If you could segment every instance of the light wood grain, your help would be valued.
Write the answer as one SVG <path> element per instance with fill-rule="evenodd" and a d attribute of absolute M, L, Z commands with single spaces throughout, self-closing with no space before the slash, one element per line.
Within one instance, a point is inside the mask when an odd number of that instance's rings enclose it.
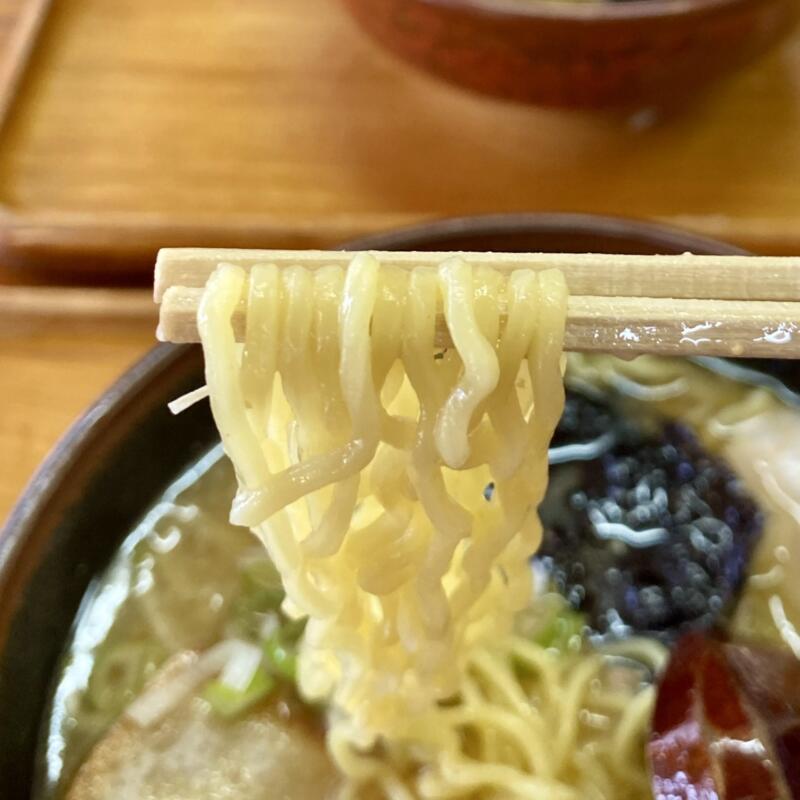
<path fill-rule="evenodd" d="M 662 119 L 649 109 L 625 118 L 524 108 L 464 93 L 413 71 L 368 42 L 333 0 L 65 0 L 54 5 L 18 104 L 0 138 L 0 242 L 8 259 L 25 266 L 63 260 L 104 270 L 134 263 L 146 270 L 157 246 L 190 244 L 276 247 L 323 247 L 366 232 L 433 217 L 484 212 L 531 210 L 590 211 L 655 218 L 737 242 L 763 253 L 800 253 L 800 35 L 678 116 Z"/>
<path fill-rule="evenodd" d="M 154 305 L 152 295 L 148 290 L 127 289 L 77 288 L 49 287 L 0 286 L 0 330 L 23 322 L 52 320 L 68 322 L 72 325 L 86 324 L 95 325 L 101 322 L 122 323 L 129 321 L 154 321 L 157 317 L 157 311 Z"/>
<path fill-rule="evenodd" d="M 414 268 L 420 266 L 435 266 L 456 254 L 471 265 L 485 266 L 505 272 L 521 269 L 545 270 L 555 268 L 563 272 L 570 292 L 577 295 L 682 298 L 728 300 L 800 300 L 800 257 L 706 256 L 689 254 L 660 256 L 644 255 L 543 253 L 419 252 L 371 251 L 384 267 Z M 154 281 L 154 298 L 159 303 L 169 286 L 203 287 L 211 273 L 223 262 L 248 270 L 256 264 L 274 264 L 280 267 L 296 265 L 311 269 L 327 266 L 346 267 L 354 257 L 354 252 L 291 250 L 245 250 L 202 248 L 165 248 L 160 251 L 156 263 Z"/>
<path fill-rule="evenodd" d="M 489 267 L 507 275 L 521 269 L 538 271 L 556 268 L 562 272 L 570 292 L 566 321 L 565 350 L 581 352 L 601 352 L 631 355 L 644 354 L 800 358 L 800 258 L 740 256 L 657 256 L 604 254 L 516 253 L 393 252 L 371 251 L 384 268 L 414 269 L 434 267 L 454 257 L 476 267 Z M 198 310 L 207 280 L 220 264 L 234 265 L 246 271 L 261 263 L 283 268 L 298 266 L 311 270 L 332 266 L 345 269 L 358 254 L 350 252 L 321 251 L 185 249 L 160 250 L 155 269 L 154 297 L 160 304 L 158 339 L 179 343 L 200 341 L 197 325 Z M 246 302 L 244 296 L 232 322 L 238 339 L 244 339 L 246 329 Z M 441 308 L 436 321 L 438 346 L 453 346 Z M 500 324 L 505 325 L 505 308 L 501 297 Z"/>
<path fill-rule="evenodd" d="M 637 297 L 604 297 L 570 296 L 568 303 L 564 346 L 567 351 L 612 353 L 617 355 L 726 356 L 766 358 L 800 358 L 800 302 L 701 300 Z M 186 343 L 199 341 L 197 315 L 202 289 L 171 286 L 165 292 L 161 303 L 157 336 L 162 341 Z M 246 328 L 245 302 L 243 298 L 231 321 L 237 340 L 244 340 Z M 449 329 L 440 311 L 436 318 L 436 345 L 442 347 L 452 346 Z M 501 330 L 505 323 L 505 308 L 500 308 Z"/>
<path fill-rule="evenodd" d="M 119 376 L 154 344 L 153 323 L 149 320 L 90 320 L 38 315 L 32 318 L 19 316 L 0 324 L 0 473 L 0 526 L 33 472 L 72 422 Z"/>
<path fill-rule="evenodd" d="M 129 366 L 155 344 L 154 329 L 158 315 L 150 291 L 139 289 L 114 289 L 0 286 L 0 463 L 0 526 L 33 471 L 73 421 Z"/>

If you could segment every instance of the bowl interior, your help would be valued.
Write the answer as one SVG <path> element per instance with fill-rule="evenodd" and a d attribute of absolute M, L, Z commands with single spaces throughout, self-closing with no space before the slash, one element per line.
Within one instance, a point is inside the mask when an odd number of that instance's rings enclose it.
<path fill-rule="evenodd" d="M 31 797 L 38 734 L 54 672 L 81 601 L 92 579 L 108 562 L 121 541 L 165 487 L 218 438 L 206 404 L 199 404 L 175 418 L 166 410 L 167 401 L 203 383 L 201 355 L 197 347 L 160 346 L 133 368 L 98 401 L 63 439 L 32 480 L 0 537 L 0 721 L 0 784 L 4 800 L 20 800 Z M 737 248 L 677 231 L 643 223 L 578 215 L 515 215 L 452 220 L 376 236 L 350 244 L 350 249 L 378 249 L 611 252 L 634 253 L 738 253 Z"/>

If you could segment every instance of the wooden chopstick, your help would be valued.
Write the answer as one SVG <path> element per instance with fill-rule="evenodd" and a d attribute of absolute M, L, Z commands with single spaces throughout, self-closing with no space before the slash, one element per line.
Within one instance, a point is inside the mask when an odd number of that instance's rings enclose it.
<path fill-rule="evenodd" d="M 570 351 L 607 352 L 631 356 L 639 354 L 740 356 L 774 358 L 800 358 L 800 259 L 786 258 L 679 256 L 624 256 L 549 254 L 469 254 L 458 254 L 477 264 L 484 264 L 508 271 L 523 268 L 543 269 L 557 267 L 563 271 L 573 295 L 569 298 L 565 347 Z M 196 312 L 207 276 L 221 263 L 234 263 L 247 268 L 259 263 L 316 268 L 330 264 L 347 266 L 354 253 L 294 251 L 259 251 L 178 249 L 161 251 L 157 264 L 155 297 L 161 303 L 158 336 L 162 341 L 197 342 Z M 437 265 L 453 253 L 378 253 L 381 264 L 409 268 L 419 265 Z M 235 333 L 241 340 L 245 329 L 244 299 L 234 318 Z M 441 347 L 450 344 L 443 318 L 437 318 L 437 342 Z M 712 294 L 708 285 L 714 285 L 718 291 Z M 691 286 L 698 296 L 688 294 Z M 612 294 L 609 285 L 618 287 Z"/>
<path fill-rule="evenodd" d="M 571 295 L 615 297 L 619 296 L 727 300 L 800 300 L 800 257 L 702 256 L 689 254 L 660 256 L 591 254 L 481 253 L 457 253 L 469 263 L 488 266 L 503 271 L 525 268 L 538 270 L 557 268 L 564 273 Z M 339 251 L 214 249 L 210 248 L 170 248 L 159 251 L 155 271 L 154 293 L 156 302 L 160 302 L 166 289 L 171 286 L 201 288 L 219 263 L 232 263 L 247 270 L 256 264 L 270 263 L 279 266 L 298 265 L 311 269 L 329 265 L 348 266 L 354 253 Z M 384 266 L 411 268 L 421 265 L 436 265 L 455 254 L 451 252 L 372 252 Z"/>

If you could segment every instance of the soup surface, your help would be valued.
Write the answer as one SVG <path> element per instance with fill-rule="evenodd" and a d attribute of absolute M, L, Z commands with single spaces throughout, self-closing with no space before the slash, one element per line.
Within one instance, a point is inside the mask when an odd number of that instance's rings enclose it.
<path fill-rule="evenodd" d="M 478 797 L 500 797 L 503 780 L 518 793 L 640 799 L 667 792 L 660 776 L 674 774 L 674 711 L 686 703 L 676 686 L 701 686 L 696 738 L 680 746 L 707 759 L 709 775 L 729 775 L 718 743 L 733 736 L 714 715 L 735 705 L 743 718 L 736 734 L 759 743 L 758 756 L 737 761 L 737 780 L 777 786 L 775 797 L 795 788 L 785 753 L 768 698 L 782 695 L 781 733 L 797 724 L 800 702 L 785 686 L 800 675 L 800 590 L 791 577 L 800 573 L 800 408 L 784 384 L 733 364 L 642 358 L 630 363 L 606 357 L 570 356 L 567 406 L 550 451 L 550 487 L 540 510 L 546 537 L 530 571 L 537 591 L 532 606 L 520 615 L 510 650 L 471 664 L 470 698 L 459 698 L 461 770 L 484 767 L 482 753 L 514 772 L 495 775 Z M 307 705 L 295 690 L 294 653 L 303 625 L 283 617 L 281 582 L 256 538 L 226 521 L 236 486 L 232 469 L 217 447 L 176 482 L 127 537 L 113 561 L 87 593 L 55 689 L 41 738 L 39 798 L 231 798 L 377 796 L 371 781 L 345 785 L 325 747 L 326 709 Z M 409 757 L 397 771 L 396 799 L 413 797 L 411 776 L 430 798 L 442 796 L 434 781 L 418 780 L 425 767 Z M 729 682 L 722 699 L 704 695 L 710 664 Z M 470 715 L 493 719 L 492 741 Z M 688 773 L 687 785 L 701 788 L 708 775 Z"/>

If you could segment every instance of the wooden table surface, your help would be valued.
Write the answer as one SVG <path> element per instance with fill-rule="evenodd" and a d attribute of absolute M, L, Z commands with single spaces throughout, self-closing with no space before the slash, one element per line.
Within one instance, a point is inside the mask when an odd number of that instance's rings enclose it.
<path fill-rule="evenodd" d="M 574 113 L 519 106 L 473 95 L 435 80 L 397 61 L 360 33 L 338 0 L 54 0 L 18 98 L 0 135 L 0 235 L 19 249 L 138 253 L 137 265 L 149 269 L 153 247 L 176 243 L 239 242 L 265 247 L 330 245 L 361 234 L 433 217 L 504 211 L 580 211 L 640 216 L 681 225 L 765 252 L 800 252 L 800 35 L 679 114 L 667 118 L 648 108 L 629 115 Z"/>
<path fill-rule="evenodd" d="M 625 119 L 517 107 L 464 94 L 398 64 L 359 34 L 333 0 L 55 0 L 55 26 L 46 30 L 35 62 L 33 87 L 6 132 L 0 157 L 0 200 L 16 214 L 75 222 L 101 214 L 123 226 L 132 218 L 198 220 L 261 221 L 297 238 L 317 231 L 323 241 L 431 216 L 507 210 L 599 211 L 661 219 L 771 252 L 800 252 L 800 35 L 680 116 L 659 121 L 649 110 Z M 0 322 L 0 521 L 34 469 L 66 427 L 105 387 L 154 343 L 151 320 L 86 323 L 19 313 Z M 0 56 L 16 16 L 26 0 L 0 0 Z M 119 23 L 129 31 L 122 51 L 108 38 Z M 297 39 L 268 39 L 272 26 L 294 30 Z M 159 121 L 151 113 L 160 104 L 169 112 Z M 226 69 L 223 62 L 233 51 L 240 56 Z M 95 92 L 85 91 L 90 76 L 97 79 Z"/>
<path fill-rule="evenodd" d="M 62 319 L 48 319 L 36 315 L 28 319 L 18 315 L 14 320 L 0 320 L 0 526 L 22 489 L 40 462 L 73 421 L 129 366 L 154 345 L 154 324 L 146 319 L 119 323 L 104 321 L 80 323 Z"/>

